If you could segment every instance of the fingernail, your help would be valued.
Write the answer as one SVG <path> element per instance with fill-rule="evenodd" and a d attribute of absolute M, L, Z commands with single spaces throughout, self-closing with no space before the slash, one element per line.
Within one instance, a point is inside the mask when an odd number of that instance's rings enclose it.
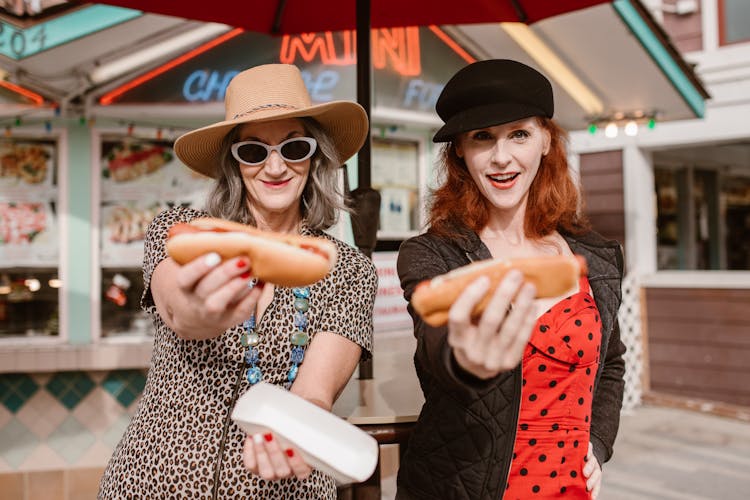
<path fill-rule="evenodd" d="M 221 262 L 221 258 L 218 253 L 214 252 L 211 252 L 204 257 L 204 262 L 207 267 L 214 267 L 220 263 Z"/>
<path fill-rule="evenodd" d="M 263 437 L 267 442 L 271 442 L 273 438 L 273 436 L 271 433 L 267 433 L 263 435 Z"/>
<path fill-rule="evenodd" d="M 257 434 L 253 435 L 253 440 L 255 444 L 260 445 L 263 443 L 263 436 L 260 434 Z"/>
<path fill-rule="evenodd" d="M 264 289 L 262 288 L 267 284 L 263 281 L 258 280 L 255 286 L 260 289 Z"/>
<path fill-rule="evenodd" d="M 241 259 L 236 262 L 236 267 L 241 269 L 247 266 L 247 261 L 243 260 L 245 259 Z"/>
<path fill-rule="evenodd" d="M 247 280 L 251 277 L 251 275 L 250 271 L 248 271 L 240 275 L 241 278 Z"/>
<path fill-rule="evenodd" d="M 294 451 L 292 449 L 288 449 L 286 450 L 285 451 L 286 455 L 291 458 L 294 456 Z"/>

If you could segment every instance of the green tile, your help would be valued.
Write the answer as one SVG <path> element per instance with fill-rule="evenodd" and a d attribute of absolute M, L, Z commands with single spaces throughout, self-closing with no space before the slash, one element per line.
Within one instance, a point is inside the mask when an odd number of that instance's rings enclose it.
<path fill-rule="evenodd" d="M 83 398 L 87 396 L 95 387 L 96 385 L 86 373 L 82 372 L 62 372 L 57 374 L 46 384 L 46 389 L 65 406 L 71 410 L 77 406 Z"/>
<path fill-rule="evenodd" d="M 0 457 L 15 470 L 31 455 L 39 443 L 38 437 L 14 417 L 12 420 L 0 428 Z M 2 497 L 2 492 L 0 492 L 0 497 Z"/>
<path fill-rule="evenodd" d="M 16 413 L 37 391 L 40 388 L 32 378 L 25 374 L 7 374 L 5 375 L 0 375 L 0 402 L 11 412 Z"/>
<path fill-rule="evenodd" d="M 75 464 L 96 441 L 95 436 L 73 416 L 69 415 L 52 433 L 47 439 L 47 445 L 65 459 L 68 464 Z"/>
<path fill-rule="evenodd" d="M 143 372 L 138 370 L 121 370 L 121 371 L 112 371 L 102 383 L 102 387 L 126 408 L 135 400 L 139 397 L 142 392 L 145 385 L 146 378 Z"/>

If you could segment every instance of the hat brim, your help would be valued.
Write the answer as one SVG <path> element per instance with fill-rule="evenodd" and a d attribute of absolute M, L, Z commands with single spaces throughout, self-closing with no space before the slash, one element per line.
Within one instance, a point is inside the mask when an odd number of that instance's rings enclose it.
<path fill-rule="evenodd" d="M 435 143 L 452 141 L 460 133 L 492 126 L 499 125 L 534 116 L 548 116 L 541 108 L 526 103 L 510 102 L 486 104 L 461 111 L 453 115 L 435 134 L 432 139 Z"/>
<path fill-rule="evenodd" d="M 347 101 L 333 101 L 297 110 L 285 110 L 271 109 L 254 113 L 250 116 L 242 116 L 234 119 L 226 120 L 185 133 L 174 142 L 174 151 L 178 158 L 188 167 L 204 175 L 215 178 L 218 174 L 220 161 L 218 157 L 224 137 L 236 126 L 248 123 L 260 123 L 290 118 L 309 117 L 314 118 L 328 134 L 340 156 L 339 160 L 342 164 L 357 152 L 363 144 L 368 132 L 368 121 L 366 112 L 358 103 Z"/>

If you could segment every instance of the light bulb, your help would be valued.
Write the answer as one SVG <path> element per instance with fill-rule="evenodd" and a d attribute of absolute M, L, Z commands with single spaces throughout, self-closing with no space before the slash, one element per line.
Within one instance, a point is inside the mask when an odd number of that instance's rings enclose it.
<path fill-rule="evenodd" d="M 24 281 L 24 285 L 32 292 L 36 292 L 40 289 L 41 285 L 39 280 L 35 278 L 29 278 Z"/>
<path fill-rule="evenodd" d="M 624 128 L 624 133 L 628 136 L 636 136 L 638 133 L 638 124 L 633 120 L 629 120 L 626 124 Z"/>
<path fill-rule="evenodd" d="M 617 137 L 618 133 L 618 129 L 617 125 L 613 122 L 610 122 L 605 128 L 604 132 L 606 137 L 609 138 L 613 138 Z"/>

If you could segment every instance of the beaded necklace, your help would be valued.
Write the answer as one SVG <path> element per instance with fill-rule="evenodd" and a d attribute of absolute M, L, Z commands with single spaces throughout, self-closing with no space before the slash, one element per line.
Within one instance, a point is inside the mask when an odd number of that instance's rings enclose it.
<path fill-rule="evenodd" d="M 300 287 L 291 289 L 294 296 L 294 306 L 295 312 L 293 316 L 295 331 L 290 335 L 289 340 L 292 346 L 290 357 L 292 365 L 287 374 L 286 388 L 289 388 L 297 376 L 299 365 L 303 362 L 305 350 L 310 338 L 306 330 L 308 325 L 307 312 L 309 308 L 310 287 Z M 263 374 L 259 366 L 260 357 L 258 347 L 262 338 L 256 327 L 256 316 L 254 312 L 243 324 L 244 330 L 241 336 L 241 344 L 248 349 L 245 354 L 245 362 L 248 367 L 246 375 L 248 381 L 252 386 L 263 379 Z M 255 286 L 255 280 L 248 285 L 251 288 Z"/>

